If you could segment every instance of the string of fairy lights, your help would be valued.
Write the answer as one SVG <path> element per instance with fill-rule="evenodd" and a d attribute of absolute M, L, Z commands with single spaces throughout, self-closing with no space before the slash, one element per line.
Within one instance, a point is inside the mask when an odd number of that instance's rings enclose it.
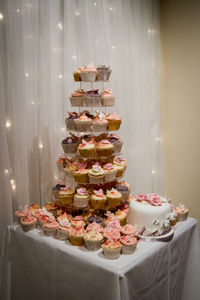
<path fill-rule="evenodd" d="M 12 126 L 11 118 L 10 120 L 8 117 L 5 124 L 6 130 L 11 130 Z M 13 193 L 16 189 L 16 182 L 14 178 L 10 178 L 10 184 L 13 191 Z M 60 22 L 56 24 L 57 27 L 62 33 L 63 29 L 63 25 L 61 21 Z M 147 31 L 148 34 L 151 35 L 157 32 L 156 31 L 155 29 L 148 28 Z M 11 174 L 11 170 L 5 168 L 4 173 L 7 177 Z M 41 140 L 38 145 L 38 147 L 41 151 L 45 147 L 44 146 Z M 29 79 L 30 75 L 28 71 L 24 73 L 25 79 Z M 0 22 L 4 21 L 4 16 L 2 12 L 0 12 Z M 77 10 L 75 12 L 75 16 L 79 17 L 81 16 L 81 12 Z M 75 53 L 71 56 L 72 60 L 76 61 L 77 57 Z M 157 172 L 156 168 L 151 170 L 152 175 L 155 175 Z M 110 6 L 108 9 L 111 13 L 115 10 L 115 8 Z M 155 142 L 161 142 L 161 138 L 159 137 L 155 137 Z M 18 8 L 17 7 L 16 12 L 17 14 L 21 14 L 22 10 Z M 58 73 L 58 77 L 61 81 L 63 79 L 63 75 Z M 56 52 L 60 49 L 56 47 L 52 48 L 53 52 Z M 31 3 L 27 3 L 26 6 L 30 9 L 32 5 Z M 112 45 L 111 48 L 112 50 L 116 49 L 116 45 Z M 97 2 L 93 2 L 94 7 L 98 6 Z M 33 38 L 33 36 L 29 34 L 28 36 L 27 34 L 27 38 Z M 61 131 L 65 132 L 65 127 L 61 127 Z M 95 41 L 95 42 L 97 46 L 100 42 L 98 40 Z M 31 101 L 31 105 L 35 105 L 35 101 Z M 57 175 L 53 176 L 56 180 L 58 179 Z"/>

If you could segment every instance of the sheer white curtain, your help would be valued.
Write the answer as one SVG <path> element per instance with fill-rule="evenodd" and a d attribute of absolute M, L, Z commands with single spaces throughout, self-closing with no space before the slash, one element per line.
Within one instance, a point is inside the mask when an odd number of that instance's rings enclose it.
<path fill-rule="evenodd" d="M 112 88 L 116 98 L 116 106 L 112 109 L 121 115 L 123 121 L 120 134 L 124 141 L 123 156 L 128 160 L 128 168 L 126 174 L 126 179 L 132 186 L 133 194 L 140 192 L 162 192 L 162 179 L 159 95 L 160 59 L 158 8 L 158 1 L 151 0 L 76 0 L 2 0 L 0 4 L 1 17 L 0 22 L 0 47 L 1 52 L 0 71 L 0 85 L 1 106 L 0 113 L 1 131 L 0 135 L 1 141 L 0 173 L 1 179 L 1 204 L 0 217 L 2 228 L 12 220 L 12 211 L 25 204 L 34 202 L 43 203 L 51 198 L 51 187 L 56 181 L 57 171 L 55 162 L 62 151 L 60 143 L 66 135 L 64 118 L 70 109 L 69 95 L 78 87 L 73 81 L 72 71 L 82 65 L 92 62 L 96 65 L 101 64 L 109 64 L 112 70 L 111 83 L 106 86 Z"/>

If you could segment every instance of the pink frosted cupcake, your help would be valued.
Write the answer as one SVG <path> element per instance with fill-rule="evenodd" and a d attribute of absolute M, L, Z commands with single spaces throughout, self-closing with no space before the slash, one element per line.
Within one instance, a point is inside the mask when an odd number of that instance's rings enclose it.
<path fill-rule="evenodd" d="M 103 132 L 107 130 L 108 121 L 105 118 L 105 114 L 101 112 L 101 113 L 96 116 L 93 120 L 92 123 L 94 133 L 95 132 Z"/>
<path fill-rule="evenodd" d="M 109 142 L 113 144 L 114 148 L 114 152 L 115 154 L 119 154 L 120 153 L 122 148 L 123 142 L 120 137 L 114 134 L 110 134 L 108 138 Z"/>
<path fill-rule="evenodd" d="M 178 204 L 180 205 L 176 207 L 175 210 L 177 213 L 178 222 L 179 221 L 185 221 L 187 219 L 189 212 L 190 211 L 186 208 L 185 207 L 183 204 Z"/>
<path fill-rule="evenodd" d="M 122 245 L 122 253 L 125 254 L 130 254 L 134 252 L 136 248 L 137 243 L 137 239 L 135 237 L 127 235 L 123 236 L 120 240 L 120 241 Z"/>
<path fill-rule="evenodd" d="M 69 221 L 65 219 L 64 219 L 60 221 L 59 224 L 58 228 L 57 229 L 57 235 L 58 239 L 63 240 L 67 240 L 69 236 L 69 234 L 72 229 L 72 227 Z"/>
<path fill-rule="evenodd" d="M 83 227 L 83 229 L 86 225 L 86 224 L 82 216 L 77 216 L 75 217 L 70 221 L 73 228 L 78 227 Z"/>
<path fill-rule="evenodd" d="M 51 223 L 49 222 L 53 222 L 55 221 L 55 217 L 51 214 L 47 212 L 45 213 L 43 210 L 41 213 L 40 211 L 40 216 L 38 218 L 39 224 L 42 230 L 44 225 L 44 224 L 48 222 Z"/>
<path fill-rule="evenodd" d="M 36 228 L 37 220 L 37 219 L 29 214 L 27 214 L 27 215 L 23 217 L 20 219 L 20 223 L 22 228 L 25 232 L 32 230 Z"/>
<path fill-rule="evenodd" d="M 127 165 L 126 161 L 122 158 L 120 157 L 116 157 L 118 158 L 114 158 L 113 161 L 114 164 L 117 169 L 117 172 L 116 177 L 121 177 L 123 176 L 126 169 Z"/>
<path fill-rule="evenodd" d="M 73 218 L 72 215 L 65 212 L 63 213 L 59 216 L 57 217 L 57 221 L 58 223 L 63 220 L 69 221 Z"/>
<path fill-rule="evenodd" d="M 86 229 L 87 232 L 93 231 L 98 232 L 103 232 L 104 229 L 103 226 L 102 226 L 99 224 L 95 222 L 94 222 L 90 224 L 89 224 Z"/>
<path fill-rule="evenodd" d="M 64 157 L 59 157 L 59 158 L 56 163 L 58 171 L 59 172 L 63 172 L 64 170 L 65 165 L 66 161 Z"/>
<path fill-rule="evenodd" d="M 91 127 L 92 123 L 92 119 L 86 116 L 86 114 L 82 114 L 80 117 L 74 120 L 77 130 L 77 131 L 84 132 L 90 132 L 92 130 Z"/>
<path fill-rule="evenodd" d="M 117 210 L 115 213 L 116 218 L 119 220 L 121 226 L 124 226 L 126 224 L 127 218 L 127 214 L 124 212 L 120 210 Z"/>
<path fill-rule="evenodd" d="M 48 222 L 43 225 L 43 229 L 44 233 L 48 236 L 56 236 L 57 232 L 57 229 L 59 226 L 58 222 L 54 221 L 52 222 Z"/>
<path fill-rule="evenodd" d="M 23 210 L 19 209 L 21 210 L 16 211 L 15 214 L 16 217 L 18 222 L 20 222 L 21 218 L 26 216 L 28 211 L 27 209 Z"/>
<path fill-rule="evenodd" d="M 120 242 L 113 240 L 114 241 L 110 241 L 109 240 L 105 242 L 102 246 L 104 256 L 109 259 L 118 259 L 116 258 L 120 257 L 121 250 L 122 246 Z"/>
<path fill-rule="evenodd" d="M 119 130 L 121 123 L 122 122 L 120 116 L 116 115 L 118 114 L 112 113 L 110 115 L 109 113 L 106 117 L 106 118 L 108 121 L 108 130 L 112 131 Z"/>
<path fill-rule="evenodd" d="M 53 202 L 49 202 L 44 205 L 46 206 L 44 206 L 47 211 L 55 216 L 56 216 L 57 210 L 58 210 L 58 206 L 56 202 L 57 201 L 51 201 Z"/>
<path fill-rule="evenodd" d="M 107 182 L 111 182 L 115 180 L 116 178 L 117 169 L 116 168 L 112 163 L 108 163 L 103 166 L 104 176 L 104 181 Z"/>
<path fill-rule="evenodd" d="M 84 106 L 85 100 L 85 91 L 83 89 L 79 89 L 77 90 L 71 95 L 70 100 L 72 106 Z"/>
<path fill-rule="evenodd" d="M 125 235 L 138 236 L 139 233 L 137 228 L 130 224 L 126 224 L 121 230 L 122 234 Z"/>
<path fill-rule="evenodd" d="M 78 118 L 78 113 L 76 112 L 68 112 L 68 116 L 69 115 L 67 119 L 66 117 L 65 123 L 66 121 L 66 126 L 69 131 L 72 131 L 70 130 L 74 131 L 76 130 L 76 126 L 74 120 Z"/>
<path fill-rule="evenodd" d="M 84 241 L 84 237 L 86 233 L 86 232 L 83 227 L 76 227 L 72 229 L 69 233 L 69 239 L 72 245 L 77 246 L 83 245 Z"/>
<path fill-rule="evenodd" d="M 80 76 L 82 81 L 87 81 L 94 82 L 96 80 L 97 70 L 94 66 L 93 64 L 88 64 L 90 65 L 86 66 L 81 70 L 80 71 Z"/>
<path fill-rule="evenodd" d="M 88 107 L 97 107 L 101 106 L 101 95 L 98 91 L 98 89 L 93 89 L 91 90 L 90 90 L 86 92 L 85 101 L 85 105 Z"/>
<path fill-rule="evenodd" d="M 113 229 L 109 227 L 106 227 L 104 230 L 103 235 L 106 240 L 115 239 L 115 240 L 119 240 L 121 238 L 120 231 L 117 229 Z"/>

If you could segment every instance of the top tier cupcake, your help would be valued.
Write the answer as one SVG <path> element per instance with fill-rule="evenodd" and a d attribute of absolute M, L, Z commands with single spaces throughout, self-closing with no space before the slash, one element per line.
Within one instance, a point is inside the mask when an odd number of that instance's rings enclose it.
<path fill-rule="evenodd" d="M 97 81 L 108 81 L 111 73 L 112 72 L 109 67 L 109 66 L 104 65 L 100 65 L 97 67 L 96 68 L 93 64 L 89 64 L 89 65 L 82 67 L 84 68 L 79 68 L 73 72 L 75 82 L 76 81 L 92 82 Z"/>

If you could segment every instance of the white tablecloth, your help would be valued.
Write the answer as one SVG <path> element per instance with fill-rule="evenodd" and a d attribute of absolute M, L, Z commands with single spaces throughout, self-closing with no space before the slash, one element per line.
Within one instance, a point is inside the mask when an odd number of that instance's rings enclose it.
<path fill-rule="evenodd" d="M 178 224 L 174 227 L 175 233 L 173 240 L 170 242 L 149 242 L 139 241 L 136 252 L 130 255 L 121 255 L 119 259 L 113 261 L 105 259 L 101 251 L 91 252 L 83 247 L 76 247 L 59 240 L 49 237 L 44 236 L 38 229 L 24 233 L 19 225 L 12 225 L 8 227 L 4 238 L 1 261 L 1 300 L 62 300 L 93 299 L 97 300 L 102 299 L 116 300 L 120 299 L 127 300 L 200 300 L 200 244 L 198 228 L 196 220 L 190 218 L 186 221 Z"/>

